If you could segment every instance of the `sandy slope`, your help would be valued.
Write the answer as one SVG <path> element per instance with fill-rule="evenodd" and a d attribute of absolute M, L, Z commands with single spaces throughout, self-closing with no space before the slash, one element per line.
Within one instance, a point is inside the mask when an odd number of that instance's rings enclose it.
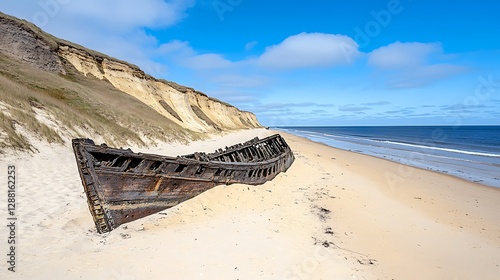
<path fill-rule="evenodd" d="M 7 273 L 3 258 L 0 273 L 0 279 L 495 279 L 500 273 L 500 191 L 444 175 L 408 167 L 383 160 L 334 149 L 290 135 L 284 135 L 296 154 L 296 160 L 288 172 L 261 186 L 254 187 L 243 185 L 220 186 L 173 208 L 123 226 L 106 235 L 97 235 L 88 210 L 73 155 L 69 147 L 39 145 L 40 153 L 32 157 L 10 155 L 1 159 L 0 168 L 4 174 L 8 163 L 16 164 L 18 175 L 18 265 L 16 274 Z M 272 133 L 265 130 L 244 131 L 203 142 L 195 142 L 187 146 L 176 144 L 153 148 L 150 152 L 173 155 L 214 149 Z M 6 196 L 1 196 L 0 218 L 6 219 Z M 0 253 L 3 257 L 8 244 L 2 241 Z M 0 240 L 6 240 L 7 230 L 1 229 Z"/>

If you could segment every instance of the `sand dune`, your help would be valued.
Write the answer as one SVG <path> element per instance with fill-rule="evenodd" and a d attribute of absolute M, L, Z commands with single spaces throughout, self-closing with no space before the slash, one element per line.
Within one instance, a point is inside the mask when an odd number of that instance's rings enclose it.
<path fill-rule="evenodd" d="M 383 160 L 335 149 L 297 137 L 285 134 L 285 138 L 294 151 L 296 160 L 289 170 L 272 181 L 260 186 L 233 185 L 217 187 L 187 202 L 157 214 L 124 225 L 108 234 L 97 235 L 88 209 L 71 148 L 38 143 L 39 154 L 33 156 L 9 154 L 1 160 L 0 170 L 6 170 L 6 164 L 16 164 L 18 179 L 18 256 L 17 273 L 10 273 L 2 266 L 1 279 L 496 279 L 500 272 L 500 191 L 444 175 L 408 167 Z M 167 144 L 147 150 L 132 150 L 170 155 L 213 150 L 258 136 L 263 137 L 274 132 L 261 129 L 243 131 L 187 145 Z M 7 230 L 0 230 L 0 240 L 6 240 Z M 6 208 L 1 206 L 0 217 L 7 217 Z M 6 205 L 5 196 L 1 196 L 2 205 Z"/>

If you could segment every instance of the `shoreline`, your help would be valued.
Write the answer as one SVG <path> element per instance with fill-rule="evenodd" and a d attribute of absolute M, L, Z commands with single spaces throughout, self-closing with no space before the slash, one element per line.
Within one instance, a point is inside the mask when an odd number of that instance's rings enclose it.
<path fill-rule="evenodd" d="M 391 148 L 380 146 L 367 146 L 358 142 L 341 141 L 331 137 L 334 135 L 325 136 L 316 132 L 306 130 L 295 133 L 288 131 L 288 128 L 284 128 L 283 132 L 308 139 L 314 142 L 321 143 L 334 148 L 387 160 L 401 164 L 452 176 L 463 179 L 469 182 L 476 183 L 500 189 L 500 179 L 495 173 L 498 168 L 498 164 L 481 162 L 463 158 L 451 158 L 433 153 L 424 153 L 422 149 L 396 151 Z M 355 148 L 348 146 L 353 144 Z M 431 151 L 435 150 L 431 147 Z"/>
<path fill-rule="evenodd" d="M 431 172 L 436 173 L 440 175 L 447 176 L 451 178 L 458 179 L 464 181 L 464 183 L 468 183 L 473 184 L 479 187 L 487 188 L 496 191 L 500 191 L 500 187 L 493 186 L 481 183 L 482 182 L 471 181 L 466 179 L 462 177 L 456 176 L 452 174 L 442 172 L 438 170 L 430 169 L 425 168 L 402 163 L 388 158 L 378 157 L 373 155 L 367 154 L 353 150 L 347 150 L 336 147 L 331 146 L 327 144 L 309 139 L 310 138 L 300 136 L 287 132 L 279 130 L 274 130 L 278 133 L 283 134 L 287 134 L 296 137 L 302 138 L 317 144 L 325 146 L 325 147 L 337 150 L 360 155 L 393 163 L 401 165 L 406 167 L 413 168 L 423 171 Z"/>
<path fill-rule="evenodd" d="M 208 151 L 248 140 L 256 136 L 263 137 L 277 132 L 283 135 L 294 152 L 296 158 L 289 170 L 263 185 L 253 186 L 242 185 L 218 186 L 174 207 L 122 226 L 108 234 L 98 235 L 88 209 L 71 148 L 47 145 L 37 155 L 2 159 L 0 168 L 9 163 L 16 164 L 18 173 L 19 225 L 19 269 L 12 279 L 24 279 L 50 277 L 54 279 L 94 278 L 99 279 L 163 279 L 166 274 L 175 279 L 444 279 L 457 277 L 467 279 L 495 279 L 500 273 L 500 204 L 500 193 L 497 189 L 427 170 L 410 167 L 378 158 L 337 149 L 280 131 L 259 129 L 240 131 L 185 145 L 176 143 L 161 145 L 146 151 L 166 155 Z M 384 174 L 405 175 L 391 186 Z M 7 233 L 0 230 L 0 239 Z M 0 217 L 6 217 L 2 207 Z M 138 153 L 145 150 L 131 148 Z"/>

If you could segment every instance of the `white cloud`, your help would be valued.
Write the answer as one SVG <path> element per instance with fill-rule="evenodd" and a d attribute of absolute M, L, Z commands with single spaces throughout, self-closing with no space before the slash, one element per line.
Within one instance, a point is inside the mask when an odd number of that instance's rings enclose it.
<path fill-rule="evenodd" d="M 194 5 L 195 0 L 173 0 L 169 1 L 157 0 L 138 1 L 132 0 L 109 0 L 105 1 L 97 0 L 78 1 L 70 0 L 65 1 L 70 2 L 63 7 L 65 11 L 80 18 L 97 20 L 105 26 L 123 30 L 134 28 L 139 26 L 156 27 L 161 27 L 170 26 L 180 21 L 185 15 L 185 10 Z"/>
<path fill-rule="evenodd" d="M 253 88 L 258 87 L 269 84 L 271 80 L 268 76 L 254 75 L 242 75 L 234 73 L 226 73 L 214 77 L 209 80 L 224 87 L 233 88 Z"/>
<path fill-rule="evenodd" d="M 350 37 L 343 35 L 338 35 L 319 33 L 302 33 L 289 37 L 279 44 L 266 48 L 265 52 L 257 59 L 257 65 L 267 68 L 283 69 L 322 67 L 350 64 L 359 54 L 357 43 Z"/>
<path fill-rule="evenodd" d="M 422 87 L 433 83 L 468 71 L 466 67 L 457 65 L 447 64 L 435 64 L 431 65 L 424 65 L 416 68 L 410 71 L 403 72 L 398 75 L 392 77 L 387 83 L 390 88 L 396 89 L 409 88 L 413 88 Z"/>
<path fill-rule="evenodd" d="M 373 109 L 371 107 L 363 106 L 359 106 L 352 104 L 347 104 L 349 105 L 340 106 L 338 110 L 344 112 L 360 112 Z"/>
<path fill-rule="evenodd" d="M 396 42 L 389 45 L 381 47 L 372 51 L 368 56 L 368 64 L 377 69 L 377 79 L 385 83 L 386 87 L 393 89 L 413 88 L 422 87 L 451 77 L 465 72 L 469 69 L 463 66 L 452 64 L 445 62 L 454 56 L 445 55 L 441 43 L 428 43 L 412 42 L 408 43 Z"/>
<path fill-rule="evenodd" d="M 427 61 L 430 54 L 439 54 L 443 52 L 441 45 L 437 43 L 421 43 L 417 42 L 405 43 L 398 42 L 376 49 L 370 53 L 368 61 L 370 65 L 382 68 L 402 68 L 413 67 L 425 64 Z"/>
<path fill-rule="evenodd" d="M 172 41 L 160 45 L 156 51 L 157 54 L 161 55 L 190 56 L 195 55 L 195 52 L 189 44 L 190 43 L 186 41 L 172 40 Z"/>
<path fill-rule="evenodd" d="M 247 43 L 245 46 L 245 50 L 248 51 L 254 48 L 258 43 L 258 41 L 254 41 Z"/>
<path fill-rule="evenodd" d="M 71 22 L 86 22 L 90 24 L 98 23 L 102 28 L 111 28 L 117 30 L 125 30 L 139 26 L 158 27 L 163 27 L 172 25 L 180 21 L 185 15 L 185 11 L 196 3 L 194 0 L 172 0 L 168 1 L 158 0 L 147 0 L 143 1 L 127 0 L 109 0 L 105 1 L 97 0 L 78 1 L 72 0 L 26 0 L 22 1 L 1 1 L 0 6 L 3 12 L 25 19 L 39 25 L 51 25 L 55 22 L 65 24 L 59 20 L 64 17 L 71 20 Z"/>
<path fill-rule="evenodd" d="M 205 54 L 195 55 L 190 57 L 186 57 L 182 64 L 190 68 L 198 70 L 204 70 L 215 69 L 228 68 L 234 65 L 233 62 L 229 61 L 219 54 L 207 53 L 209 54 Z"/>
<path fill-rule="evenodd" d="M 235 65 L 235 63 L 225 58 L 221 54 L 211 53 L 199 54 L 190 46 L 189 42 L 176 40 L 171 41 L 171 42 L 160 45 L 155 53 L 160 56 L 165 56 L 172 60 L 178 65 L 195 70 L 206 70 L 230 68 Z"/>

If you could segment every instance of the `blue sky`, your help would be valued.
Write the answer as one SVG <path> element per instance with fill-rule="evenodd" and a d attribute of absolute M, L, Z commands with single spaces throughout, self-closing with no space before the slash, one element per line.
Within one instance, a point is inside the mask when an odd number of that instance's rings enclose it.
<path fill-rule="evenodd" d="M 472 2 L 413 0 L 332 1 L 311 0 L 307 1 L 213 0 L 168 0 L 123 1 L 32 0 L 20 1 L 6 0 L 0 2 L 0 11 L 31 21 L 52 34 L 138 65 L 149 74 L 190 86 L 245 110 L 254 112 L 262 124 L 269 126 L 314 125 L 427 125 L 500 124 L 500 20 L 498 16 L 500 5 L 492 1 L 479 0 Z"/>

